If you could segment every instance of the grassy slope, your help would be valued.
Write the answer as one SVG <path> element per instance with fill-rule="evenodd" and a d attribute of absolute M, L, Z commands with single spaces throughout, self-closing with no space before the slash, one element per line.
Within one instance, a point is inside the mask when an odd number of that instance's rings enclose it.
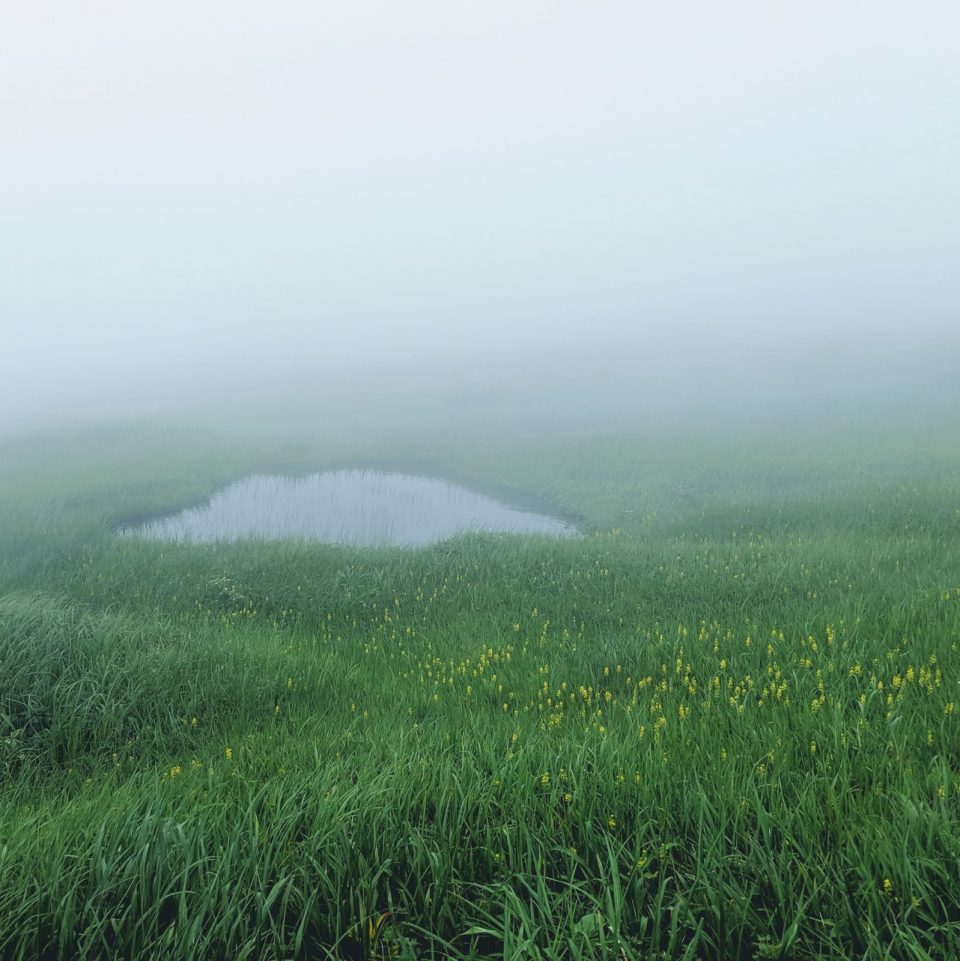
<path fill-rule="evenodd" d="M 359 957 L 370 951 L 369 921 L 390 910 L 379 943 L 402 957 L 841 957 L 948 958 L 960 955 L 960 713 L 960 451 L 955 430 L 788 431 L 569 430 L 530 435 L 431 426 L 267 443 L 145 428 L 7 443 L 0 478 L 0 956 Z M 115 519 L 193 500 L 229 478 L 273 465 L 296 471 L 349 462 L 410 465 L 419 464 L 490 487 L 545 497 L 581 519 L 590 536 L 574 543 L 475 535 L 413 553 L 296 545 L 169 547 L 113 539 Z"/>

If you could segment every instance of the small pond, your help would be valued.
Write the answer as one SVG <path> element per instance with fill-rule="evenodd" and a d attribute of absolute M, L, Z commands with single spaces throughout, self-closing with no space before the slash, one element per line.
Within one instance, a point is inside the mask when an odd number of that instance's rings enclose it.
<path fill-rule="evenodd" d="M 562 519 L 512 507 L 486 495 L 438 479 L 368 470 L 337 470 L 298 478 L 268 475 L 251 476 L 217 492 L 204 504 L 178 513 L 122 528 L 120 534 L 158 540 L 199 542 L 232 541 L 244 538 L 269 539 L 304 539 L 355 545 L 426 545 L 468 531 L 544 534 L 563 537 L 577 535 L 576 528 Z"/>

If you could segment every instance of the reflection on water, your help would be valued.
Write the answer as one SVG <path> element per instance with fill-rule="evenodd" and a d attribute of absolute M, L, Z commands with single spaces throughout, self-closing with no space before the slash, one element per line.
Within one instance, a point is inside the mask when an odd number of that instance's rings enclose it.
<path fill-rule="evenodd" d="M 242 538 L 278 539 L 291 538 L 360 545 L 424 545 L 467 531 L 538 533 L 560 536 L 575 536 L 577 529 L 560 519 L 508 507 L 497 500 L 462 487 L 431 478 L 363 470 L 341 470 L 297 478 L 253 475 L 214 494 L 207 504 L 123 530 L 123 534 L 151 539 L 202 542 L 236 540 Z"/>

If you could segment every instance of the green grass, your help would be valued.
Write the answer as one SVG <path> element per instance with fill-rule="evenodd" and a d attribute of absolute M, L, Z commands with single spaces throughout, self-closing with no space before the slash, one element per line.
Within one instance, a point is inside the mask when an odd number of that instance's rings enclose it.
<path fill-rule="evenodd" d="M 531 437 L 432 423 L 420 434 L 371 430 L 288 443 L 143 428 L 7 441 L 0 457 L 0 958 L 213 958 L 794 958 L 948 959 L 960 956 L 960 472 L 958 434 L 945 418 L 941 426 L 918 430 L 752 431 L 556 430 Z M 517 498 L 540 497 L 580 520 L 586 536 L 573 542 L 476 534 L 414 552 L 299 544 L 160 545 L 113 537 L 113 522 L 191 502 L 252 469 L 305 471 L 346 463 L 425 469 Z"/>

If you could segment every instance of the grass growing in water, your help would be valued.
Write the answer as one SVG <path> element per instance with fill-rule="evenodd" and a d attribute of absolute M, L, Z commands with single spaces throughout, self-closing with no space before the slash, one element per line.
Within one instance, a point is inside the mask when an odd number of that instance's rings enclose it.
<path fill-rule="evenodd" d="M 886 437 L 845 453 L 841 440 L 794 453 L 767 438 L 762 457 L 700 446 L 698 454 L 626 434 L 444 449 L 451 470 L 551 497 L 593 533 L 579 541 L 473 535 L 412 552 L 287 543 L 183 546 L 138 543 L 109 535 L 117 515 L 173 507 L 273 458 L 325 467 L 316 452 L 260 451 L 198 443 L 165 467 L 146 439 L 119 438 L 71 453 L 63 484 L 41 489 L 47 447 L 6 459 L 0 479 L 0 957 L 34 957 L 769 958 L 951 958 L 960 954 L 960 672 L 960 488 L 956 447 L 896 446 Z"/>

